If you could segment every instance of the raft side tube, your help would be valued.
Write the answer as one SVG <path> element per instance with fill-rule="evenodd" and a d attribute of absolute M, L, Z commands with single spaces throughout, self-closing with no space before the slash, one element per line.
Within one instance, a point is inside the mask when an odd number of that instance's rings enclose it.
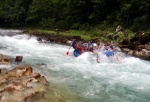
<path fill-rule="evenodd" d="M 74 54 L 75 57 L 79 57 L 77 56 L 81 55 L 80 51 L 76 49 L 75 49 L 73 54 Z"/>

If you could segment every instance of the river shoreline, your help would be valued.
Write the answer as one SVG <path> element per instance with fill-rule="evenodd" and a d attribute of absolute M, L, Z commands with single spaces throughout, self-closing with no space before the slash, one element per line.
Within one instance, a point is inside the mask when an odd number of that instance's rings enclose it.
<path fill-rule="evenodd" d="M 150 61 L 150 43 L 144 44 L 137 44 L 137 40 L 135 41 L 129 41 L 129 39 L 127 43 L 126 41 L 124 45 L 124 42 L 118 43 L 117 46 L 119 46 L 121 48 L 122 52 L 123 52 L 128 55 L 139 58 L 145 60 Z M 54 43 L 66 45 L 70 46 L 70 42 L 69 44 L 68 41 L 73 41 L 71 40 L 75 39 L 79 41 L 83 41 L 84 43 L 84 40 L 79 36 L 64 36 L 61 34 L 60 33 L 62 32 L 57 32 L 53 34 L 44 33 L 43 31 L 43 33 L 35 31 L 31 32 L 27 31 L 23 31 L 23 33 L 29 34 L 31 36 L 36 36 L 38 41 L 42 43 L 42 42 L 45 43 Z M 96 42 L 97 44 L 101 43 L 100 42 L 99 43 L 100 39 L 92 39 L 92 41 Z M 134 38 L 135 37 L 131 38 L 134 39 Z M 147 46 L 149 47 L 144 47 Z"/>
<path fill-rule="evenodd" d="M 39 73 L 35 72 L 33 72 L 33 68 L 31 66 L 27 65 L 20 65 L 16 63 L 14 66 L 13 62 L 14 63 L 15 58 L 6 55 L 0 54 L 0 65 L 4 65 L 12 67 L 9 69 L 5 68 L 5 66 L 1 66 L 0 71 L 0 101 L 4 102 L 8 101 L 15 102 L 32 102 L 38 99 L 40 99 L 44 97 L 44 93 L 45 94 L 49 83 L 48 83 L 46 78 Z M 12 65 L 13 64 L 13 67 Z"/>
<path fill-rule="evenodd" d="M 65 54 L 64 54 L 68 47 L 69 50 L 69 46 L 62 46 L 65 48 L 61 48 L 60 53 L 56 47 L 60 44 L 66 45 L 70 45 L 71 44 L 65 42 L 63 43 L 55 36 L 56 37 L 53 41 L 47 41 L 43 38 L 45 37 L 39 37 L 38 36 L 36 40 L 34 36 L 34 42 L 37 42 L 32 45 L 39 45 L 41 46 L 36 46 L 33 50 L 31 46 L 27 46 L 31 44 L 25 44 L 29 42 L 27 39 L 24 45 L 28 47 L 19 46 L 20 50 L 25 50 L 26 54 L 30 52 L 31 51 L 26 51 L 29 47 L 32 51 L 30 58 L 31 61 L 39 58 L 41 57 L 35 57 L 32 53 L 45 51 L 41 54 L 44 55 L 41 60 L 38 60 L 38 63 L 41 63 L 42 67 L 38 67 L 41 65 L 36 63 L 36 67 L 34 64 L 35 69 L 39 70 L 41 70 L 37 72 L 45 73 L 43 75 L 47 78 L 50 83 L 48 90 L 46 87 L 46 93 L 44 93 L 44 98 L 43 96 L 43 90 L 42 93 L 40 94 L 36 93 L 35 96 L 39 97 L 34 99 L 32 101 L 27 101 L 30 102 L 34 102 L 35 99 L 36 102 L 50 102 L 48 101 L 56 102 L 54 101 L 63 102 L 67 102 L 65 101 L 72 102 L 80 102 L 87 101 L 85 102 L 105 101 L 109 100 L 110 101 L 114 102 L 118 99 L 110 98 L 108 99 L 108 97 L 119 97 L 122 100 L 122 96 L 120 97 L 118 95 L 119 94 L 126 96 L 130 95 L 126 98 L 130 98 L 131 97 L 129 96 L 134 95 L 134 100 L 137 101 L 140 95 L 143 99 L 149 100 L 147 96 L 145 99 L 145 93 L 147 92 L 146 89 L 142 88 L 142 92 L 138 88 L 140 87 L 144 87 L 148 85 L 147 81 L 149 78 L 147 71 L 149 71 L 148 64 L 144 65 L 145 61 L 143 61 L 133 58 L 126 58 L 128 59 L 123 61 L 125 62 L 119 62 L 123 65 L 111 63 L 103 64 L 91 63 L 90 61 L 86 60 L 87 61 L 82 63 L 82 60 L 78 61 L 74 58 L 74 57 L 70 59 L 73 61 L 67 60 L 71 58 L 70 57 L 66 57 Z M 35 94 L 30 94 L 29 97 L 25 97 L 24 100 L 30 99 Z M 50 43 L 56 43 L 55 49 L 54 50 Z M 20 43 L 22 44 L 23 39 L 16 39 L 20 41 L 16 44 Z M 13 77 L 6 78 L 10 80 L 14 79 L 14 77 Z M 67 39 L 66 40 L 66 41 L 71 40 L 73 39 L 71 38 Z M 51 56 L 51 59 L 46 59 L 48 54 L 48 58 Z M 134 90 L 135 94 L 133 93 L 131 94 L 131 91 Z M 45 59 L 49 61 L 46 63 L 44 59 Z M 4 71 L 2 68 L 1 72 L 4 73 Z M 121 89 L 122 90 L 118 93 L 118 88 L 119 90 Z M 34 74 L 35 76 L 39 76 L 38 74 Z M 29 80 L 24 81 L 30 83 Z M 13 43 L 14 39 L 13 40 L 9 43 Z M 43 45 L 48 45 L 44 48 Z M 92 94 L 87 94 L 85 93 L 89 93 L 92 92 Z M 146 92 L 142 93 L 144 89 Z M 2 97 L 2 95 L 0 95 L 0 100 Z M 39 100 L 40 97 L 44 99 Z M 5 44 L 4 40 L 2 44 Z M 12 50 L 16 52 L 16 49 Z M 59 56 L 58 56 L 54 54 L 59 54 Z M 31 67 L 26 68 L 29 70 L 30 68 Z M 38 39 L 39 43 L 36 41 Z M 45 43 L 43 44 L 38 44 L 40 43 Z M 15 44 L 14 46 L 16 48 L 17 48 Z M 136 60 L 134 61 L 132 63 L 132 60 Z M 62 61 L 64 63 L 59 63 Z M 2 80 L 4 81 L 2 82 L 6 81 L 8 80 Z M 136 91 L 135 88 L 136 88 L 138 89 Z M 26 37 L 30 39 L 28 36 Z M 45 90 L 45 88 L 41 89 Z M 11 59 L 15 60 L 14 58 Z M 33 61 L 32 66 L 34 63 Z M 47 65 L 48 67 L 44 66 Z M 17 78 L 19 79 L 18 75 Z M 44 36 L 47 37 L 47 35 Z M 40 61 L 43 60 L 43 62 Z M 143 83 L 143 85 L 140 84 Z M 122 47 L 125 48 L 127 47 Z M 128 49 L 123 49 L 126 50 Z M 16 54 L 19 52 L 15 53 Z M 95 58 L 94 61 L 95 63 Z M 8 60 L 3 60 L 6 61 Z M 141 72 L 142 69 L 142 74 Z M 119 83 L 119 88 L 118 86 Z M 77 101 L 80 100 L 82 101 Z M 18 101 L 13 101 L 16 102 Z"/>

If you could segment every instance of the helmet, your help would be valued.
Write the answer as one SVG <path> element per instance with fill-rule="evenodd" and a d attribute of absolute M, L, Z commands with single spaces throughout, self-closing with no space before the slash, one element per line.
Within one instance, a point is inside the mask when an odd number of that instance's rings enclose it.
<path fill-rule="evenodd" d="M 93 46 L 97 46 L 97 44 L 95 43 L 93 43 Z"/>

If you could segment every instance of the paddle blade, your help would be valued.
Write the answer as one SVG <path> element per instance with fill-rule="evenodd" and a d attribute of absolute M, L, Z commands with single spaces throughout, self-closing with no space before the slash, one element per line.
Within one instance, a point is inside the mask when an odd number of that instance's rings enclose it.
<path fill-rule="evenodd" d="M 98 58 L 96 60 L 97 63 L 99 63 Z"/>
<path fill-rule="evenodd" d="M 116 55 L 116 60 L 119 61 L 119 59 Z"/>
<path fill-rule="evenodd" d="M 66 52 L 67 57 L 69 53 L 70 52 Z"/>
<path fill-rule="evenodd" d="M 99 63 L 99 58 L 97 54 L 96 62 Z"/>

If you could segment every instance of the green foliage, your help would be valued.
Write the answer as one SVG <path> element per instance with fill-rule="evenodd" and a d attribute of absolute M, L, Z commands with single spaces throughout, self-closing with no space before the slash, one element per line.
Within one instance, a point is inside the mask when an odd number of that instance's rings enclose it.
<path fill-rule="evenodd" d="M 70 29 L 81 30 L 89 30 L 95 28 L 93 27 L 98 27 L 99 30 L 114 31 L 115 31 L 114 27 L 115 27 L 119 24 L 123 26 L 126 29 L 130 29 L 134 31 L 145 30 L 146 30 L 150 29 L 150 1 L 148 0 L 13 0 L 1 0 L 0 3 L 0 22 L 1 22 L 0 26 L 3 25 L 13 26 L 17 25 L 20 26 L 24 26 L 21 24 L 26 24 L 26 26 L 35 26 L 47 29 L 61 29 L 66 30 Z M 98 34 L 97 31 L 96 34 Z"/>
<path fill-rule="evenodd" d="M 24 4 L 24 0 L 14 0 L 16 1 L 8 0 L 2 1 L 4 0 L 0 1 L 0 19 L 3 19 L 3 23 L 5 24 L 9 24 L 9 26 L 15 26 L 19 25 L 18 26 L 24 23 L 25 23 L 26 13 L 27 7 L 27 5 L 25 9 L 25 5 L 22 4 Z"/>

